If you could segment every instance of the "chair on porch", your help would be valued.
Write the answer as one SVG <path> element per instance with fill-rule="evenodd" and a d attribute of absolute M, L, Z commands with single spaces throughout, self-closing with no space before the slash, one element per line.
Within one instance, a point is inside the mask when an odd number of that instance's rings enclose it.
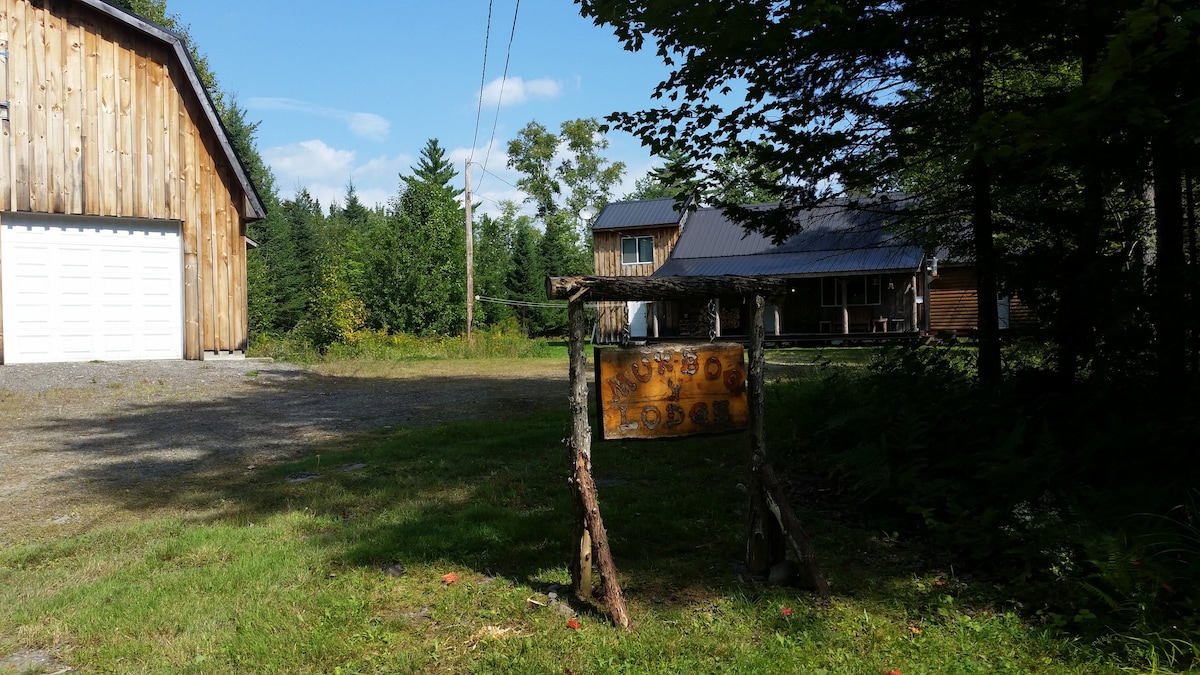
<path fill-rule="evenodd" d="M 871 328 L 875 317 L 872 316 L 872 308 L 868 307 L 848 307 L 849 331 L 853 333 L 860 333 L 871 332 Z"/>

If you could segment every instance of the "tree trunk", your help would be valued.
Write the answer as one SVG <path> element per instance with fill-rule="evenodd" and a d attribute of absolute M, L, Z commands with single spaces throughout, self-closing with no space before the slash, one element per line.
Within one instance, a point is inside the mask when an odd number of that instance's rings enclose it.
<path fill-rule="evenodd" d="M 1186 340 L 1186 312 L 1184 232 L 1182 181 L 1182 165 L 1179 148 L 1174 144 L 1168 131 L 1162 131 L 1151 140 L 1154 199 L 1156 245 L 1154 316 L 1159 377 L 1168 385 L 1179 383 L 1187 369 Z M 1175 387 L 1169 386 L 1166 391 L 1173 391 Z"/>
<path fill-rule="evenodd" d="M 1099 261 L 1100 240 L 1105 219 L 1103 177 L 1100 159 L 1106 155 L 1105 143 L 1097 134 L 1085 140 L 1080 165 L 1083 187 L 1083 211 L 1073 222 L 1075 248 L 1065 253 L 1063 286 L 1056 331 L 1059 345 L 1057 369 L 1060 378 L 1067 386 L 1074 385 L 1080 366 L 1090 360 L 1095 350 L 1097 314 L 1094 303 L 1113 282 L 1113 277 L 1101 273 Z M 1082 82 L 1086 84 L 1094 74 L 1096 67 L 1096 31 L 1086 3 L 1082 9 L 1080 59 Z"/>
<path fill-rule="evenodd" d="M 977 274 L 977 319 L 978 373 L 981 383 L 992 384 L 999 380 L 1001 363 L 998 310 L 998 265 L 995 245 L 992 194 L 992 172 L 982 148 L 976 148 L 971 151 L 968 170 L 970 184 L 973 245 Z M 979 124 L 986 111 L 985 81 L 986 77 L 986 59 L 982 21 L 982 7 L 975 4 L 970 23 L 970 118 L 974 124 Z"/>

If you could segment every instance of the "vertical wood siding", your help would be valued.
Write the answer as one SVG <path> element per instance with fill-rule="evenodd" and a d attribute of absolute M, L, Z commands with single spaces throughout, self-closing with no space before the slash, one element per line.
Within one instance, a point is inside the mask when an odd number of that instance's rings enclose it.
<path fill-rule="evenodd" d="M 644 277 L 649 276 L 668 259 L 679 238 L 680 229 L 676 224 L 668 227 L 646 228 L 623 230 L 602 230 L 593 232 L 594 268 L 597 276 L 627 276 Z M 625 303 L 604 301 L 599 303 L 597 341 L 607 343 L 619 341 L 624 326 L 624 311 Z M 654 236 L 654 263 L 625 265 L 621 261 L 621 240 L 626 237 Z"/>
<path fill-rule="evenodd" d="M 244 223 L 242 207 L 247 201 L 184 71 L 167 45 L 72 0 L 0 0 L 0 52 L 7 48 L 9 58 L 0 60 L 0 100 L 9 100 L 8 119 L 0 123 L 0 211 L 180 220 L 185 260 L 185 358 L 200 358 L 202 351 L 243 351 L 247 341 Z"/>

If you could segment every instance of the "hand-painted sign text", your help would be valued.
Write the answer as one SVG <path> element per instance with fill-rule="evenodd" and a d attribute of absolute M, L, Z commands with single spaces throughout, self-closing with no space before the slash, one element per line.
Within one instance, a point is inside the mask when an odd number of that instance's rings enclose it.
<path fill-rule="evenodd" d="M 748 419 L 744 349 L 738 344 L 698 344 L 694 345 L 660 345 L 645 347 L 595 349 L 596 383 L 601 405 L 602 439 L 676 437 L 741 430 L 746 428 Z"/>

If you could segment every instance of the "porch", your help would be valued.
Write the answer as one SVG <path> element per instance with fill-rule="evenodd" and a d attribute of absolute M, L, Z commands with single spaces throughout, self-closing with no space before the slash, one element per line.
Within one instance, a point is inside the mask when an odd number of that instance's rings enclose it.
<path fill-rule="evenodd" d="M 905 340 L 919 336 L 924 325 L 923 302 L 916 277 L 910 273 L 891 273 L 791 279 L 786 294 L 768 298 L 764 316 L 767 341 L 772 344 L 809 344 Z M 714 304 L 696 301 L 636 301 L 625 303 L 600 303 L 595 339 L 600 342 L 620 342 L 624 336 L 612 327 L 628 327 L 628 337 L 635 340 L 702 339 L 713 337 L 738 340 L 748 337 L 750 309 L 744 297 L 717 298 Z"/>

